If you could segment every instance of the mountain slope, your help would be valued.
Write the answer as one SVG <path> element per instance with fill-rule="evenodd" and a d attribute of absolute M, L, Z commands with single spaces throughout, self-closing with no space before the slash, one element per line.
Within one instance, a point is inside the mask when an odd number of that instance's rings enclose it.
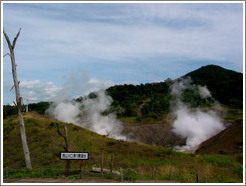
<path fill-rule="evenodd" d="M 202 86 L 206 85 L 215 99 L 219 101 L 220 103 L 233 107 L 238 108 L 242 108 L 243 106 L 243 74 L 241 73 L 226 69 L 223 68 L 219 66 L 213 65 L 208 65 L 200 68 L 185 75 L 186 78 L 187 76 L 191 77 L 194 83 L 197 84 L 202 85 Z"/>
<path fill-rule="evenodd" d="M 242 109 L 243 105 L 243 74 L 214 65 L 207 65 L 209 66 L 204 66 L 181 77 L 175 80 L 168 79 L 162 82 L 154 83 L 150 83 L 138 85 L 118 85 L 111 87 L 107 89 L 108 94 L 111 95 L 114 101 L 114 106 L 123 108 L 124 112 L 120 113 L 119 115 L 127 117 L 140 116 L 139 111 L 140 106 L 141 108 L 141 117 L 137 117 L 140 119 L 146 117 L 158 119 L 164 115 L 170 113 L 172 105 L 172 100 L 173 96 L 171 93 L 171 86 L 178 80 L 185 77 L 191 77 L 193 84 L 204 86 L 206 85 L 209 90 L 214 98 L 221 103 L 232 108 L 237 108 Z M 193 102 L 195 107 L 199 107 L 207 104 L 203 100 L 199 100 L 194 93 L 187 92 L 187 102 Z M 149 101 L 145 103 L 145 100 L 149 100 Z"/>

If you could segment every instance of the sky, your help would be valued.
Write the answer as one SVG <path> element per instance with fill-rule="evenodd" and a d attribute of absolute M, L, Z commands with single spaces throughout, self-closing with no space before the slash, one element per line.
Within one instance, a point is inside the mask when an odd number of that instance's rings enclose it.
<path fill-rule="evenodd" d="M 71 96 L 85 95 L 91 91 L 119 84 L 137 84 L 163 81 L 168 78 L 174 79 L 206 65 L 212 64 L 243 73 L 243 3 L 237 3 L 118 3 L 36 3 L 3 3 L 3 26 L 12 41 L 21 27 L 21 32 L 16 44 L 15 53 L 18 80 L 20 81 L 21 95 L 25 102 L 51 101 L 57 96 L 58 92 L 65 92 Z M 10 56 L 4 56 L 2 61 L 3 69 L 3 104 L 12 104 L 15 99 L 15 92 L 10 90 L 13 84 Z M 1 33 L 3 48 L 3 55 L 9 52 L 6 40 Z"/>

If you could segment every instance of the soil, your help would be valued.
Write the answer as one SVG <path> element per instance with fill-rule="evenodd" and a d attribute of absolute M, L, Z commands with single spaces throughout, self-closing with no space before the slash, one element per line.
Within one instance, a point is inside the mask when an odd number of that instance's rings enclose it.
<path fill-rule="evenodd" d="M 227 128 L 216 135 L 200 144 L 199 148 L 196 151 L 197 154 L 232 154 L 243 153 L 243 122 L 239 120 L 231 124 L 231 126 L 227 127 Z"/>
<path fill-rule="evenodd" d="M 122 134 L 126 136 L 128 141 L 135 141 L 144 143 L 152 145 L 155 145 L 168 147 L 181 146 L 185 145 L 185 139 L 183 139 L 179 136 L 175 134 L 172 130 L 171 126 L 167 124 L 146 123 L 123 123 L 123 129 Z"/>

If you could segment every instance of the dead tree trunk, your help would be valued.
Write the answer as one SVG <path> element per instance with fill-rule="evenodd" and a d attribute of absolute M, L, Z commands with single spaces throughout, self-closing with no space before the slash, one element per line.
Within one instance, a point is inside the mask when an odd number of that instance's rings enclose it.
<path fill-rule="evenodd" d="M 12 45 L 11 43 L 8 36 L 5 31 L 4 29 L 3 31 L 4 35 L 8 44 L 9 50 L 10 50 L 10 54 L 12 65 L 12 71 L 14 84 L 16 96 L 16 103 L 13 103 L 17 106 L 19 119 L 20 123 L 20 130 L 22 142 L 25 159 L 26 167 L 31 170 L 32 169 L 30 155 L 27 143 L 23 116 L 21 110 L 21 102 L 22 98 L 20 97 L 19 84 L 18 79 L 17 81 L 17 76 L 15 60 L 14 50 L 16 42 L 20 33 L 21 30 L 21 28 L 14 39 Z"/>
<path fill-rule="evenodd" d="M 63 125 L 65 134 L 64 135 L 60 132 L 59 128 L 58 123 L 56 123 L 57 129 L 58 134 L 63 137 L 65 142 L 65 146 L 63 147 L 66 152 L 69 152 L 69 148 L 68 137 L 67 128 L 66 124 Z M 70 176 L 70 160 L 65 160 L 67 161 L 68 173 Z"/>

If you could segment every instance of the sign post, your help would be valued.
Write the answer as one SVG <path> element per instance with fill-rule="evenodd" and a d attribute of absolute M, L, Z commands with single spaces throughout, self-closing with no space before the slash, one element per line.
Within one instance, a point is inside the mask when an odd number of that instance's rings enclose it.
<path fill-rule="evenodd" d="M 82 167 L 83 163 L 82 165 L 83 160 L 87 160 L 89 159 L 89 155 L 88 152 L 61 152 L 61 154 L 60 159 L 62 160 L 66 160 L 66 176 L 67 178 L 68 166 L 68 160 L 81 160 L 80 170 L 82 174 Z M 81 177 L 82 179 L 82 175 L 81 173 Z"/>

